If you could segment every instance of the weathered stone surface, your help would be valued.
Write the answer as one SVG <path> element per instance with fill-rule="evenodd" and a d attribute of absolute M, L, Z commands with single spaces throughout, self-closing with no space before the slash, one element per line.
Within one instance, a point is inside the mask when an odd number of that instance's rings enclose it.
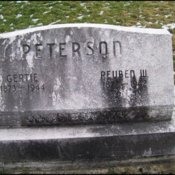
<path fill-rule="evenodd" d="M 0 119 L 0 125 L 20 126 L 25 125 L 47 125 L 93 123 L 112 123 L 120 121 L 161 120 L 170 119 L 172 115 L 173 103 L 173 71 L 171 35 L 167 31 L 160 29 L 147 29 L 131 28 L 108 25 L 86 24 L 67 24 L 41 27 L 3 34 L 0 35 Z"/>
<path fill-rule="evenodd" d="M 42 161 L 28 162 L 6 163 L 0 164 L 0 170 L 1 174 L 174 174 L 175 172 L 175 156 L 163 156 L 161 157 L 155 157 L 149 158 L 145 157 L 141 159 L 136 159 L 120 161 L 111 161 L 107 160 L 101 161 L 81 161 L 83 160 L 77 161 L 68 161 L 64 162 L 60 161 Z"/>
<path fill-rule="evenodd" d="M 175 153 L 175 115 L 171 121 L 149 122 L 140 122 L 139 125 L 136 123 L 127 123 L 111 125 L 106 125 L 62 127 L 54 127 L 26 128 L 0 129 L 0 162 L 3 163 L 16 162 L 51 161 L 61 161 L 65 162 L 70 161 L 74 162 L 81 161 L 94 161 L 116 160 L 118 161 L 136 158 L 150 157 L 174 155 Z"/>

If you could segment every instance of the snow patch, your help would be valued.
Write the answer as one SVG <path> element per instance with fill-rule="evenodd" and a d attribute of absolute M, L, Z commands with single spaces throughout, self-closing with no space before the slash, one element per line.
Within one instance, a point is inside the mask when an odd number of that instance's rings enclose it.
<path fill-rule="evenodd" d="M 137 32 L 141 33 L 156 34 L 160 35 L 161 34 L 172 35 L 168 31 L 163 29 L 145 28 L 142 29 L 134 26 L 129 27 L 123 26 L 119 26 L 106 24 L 102 24 L 84 23 L 71 23 L 69 24 L 65 24 L 49 25 L 37 27 L 25 29 L 23 30 L 17 30 L 13 32 L 8 32 L 0 34 L 0 38 L 7 38 L 19 35 L 23 35 L 28 33 L 40 31 L 51 29 L 67 28 L 69 27 L 73 28 L 76 27 L 83 28 L 85 27 L 98 28 L 96 27 L 100 28 L 111 29 L 121 31 L 133 32 L 133 33 Z M 107 22 L 107 21 L 108 20 L 104 21 Z"/>
<path fill-rule="evenodd" d="M 42 23 L 38 23 L 37 26 L 42 26 L 44 24 Z"/>
<path fill-rule="evenodd" d="M 16 1 L 16 3 L 31 3 L 28 1 Z"/>
<path fill-rule="evenodd" d="M 170 29 L 175 29 L 175 23 L 171 23 L 169 24 L 163 25 L 162 28 L 167 30 Z"/>
<path fill-rule="evenodd" d="M 4 19 L 4 17 L 1 13 L 0 18 L 0 19 Z"/>
<path fill-rule="evenodd" d="M 103 15 L 104 11 L 100 11 L 99 15 Z"/>
<path fill-rule="evenodd" d="M 106 25 L 108 22 L 106 18 L 104 22 Z"/>
<path fill-rule="evenodd" d="M 46 11 L 42 14 L 46 14 L 50 12 L 51 11 Z"/>
<path fill-rule="evenodd" d="M 31 19 L 33 20 L 31 21 L 36 23 L 36 22 L 40 20 L 38 19 Z"/>
<path fill-rule="evenodd" d="M 80 16 L 78 16 L 77 19 L 83 19 L 84 16 L 82 15 Z"/>
<path fill-rule="evenodd" d="M 165 15 L 165 18 L 167 18 L 172 16 L 170 13 L 169 15 Z"/>
<path fill-rule="evenodd" d="M 85 6 L 85 3 L 80 3 L 80 6 L 83 6 L 81 7 Z"/>
<path fill-rule="evenodd" d="M 124 4 L 124 7 L 130 6 L 130 2 L 128 2 Z"/>
<path fill-rule="evenodd" d="M 56 24 L 60 22 L 61 20 L 60 19 L 56 21 L 49 24 L 50 25 Z"/>
<path fill-rule="evenodd" d="M 23 16 L 22 14 L 17 14 L 16 18 L 19 18 Z"/>

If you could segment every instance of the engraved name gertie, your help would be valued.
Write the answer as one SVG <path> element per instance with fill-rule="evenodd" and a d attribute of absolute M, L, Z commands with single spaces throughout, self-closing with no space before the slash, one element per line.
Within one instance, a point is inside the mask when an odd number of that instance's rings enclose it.
<path fill-rule="evenodd" d="M 40 83 L 39 84 L 38 75 L 37 73 L 29 74 L 22 74 L 16 73 L 14 74 L 8 74 L 4 80 L 5 83 L 0 85 L 0 91 L 6 93 L 13 93 L 20 90 L 24 90 L 31 93 L 32 92 L 44 91 L 45 87 L 45 85 Z"/>

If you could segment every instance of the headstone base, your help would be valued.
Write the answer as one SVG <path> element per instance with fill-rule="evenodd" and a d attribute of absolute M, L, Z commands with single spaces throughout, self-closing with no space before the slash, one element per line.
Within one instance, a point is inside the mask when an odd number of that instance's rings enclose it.
<path fill-rule="evenodd" d="M 11 163 L 3 164 L 0 168 L 0 173 L 3 174 L 58 174 L 127 174 L 141 174 L 145 173 L 150 174 L 174 174 L 175 172 L 175 156 L 162 156 L 160 157 L 132 159 L 121 161 L 87 161 L 83 162 L 79 161 L 71 162 L 72 161 L 62 162 L 58 161 L 38 162 L 25 162 Z"/>
<path fill-rule="evenodd" d="M 100 162 L 123 161 L 131 159 L 132 160 L 140 158 L 148 158 L 175 155 L 175 116 L 169 121 L 133 123 L 127 123 L 111 125 L 102 125 L 59 127 L 22 128 L 4 129 L 0 129 L 0 167 L 4 168 L 9 166 L 11 164 L 15 165 L 26 164 L 30 167 L 37 166 L 34 162 L 39 162 L 38 166 L 47 166 L 47 162 L 57 162 L 58 170 L 61 166 L 66 172 L 67 166 L 74 163 L 74 167 L 86 167 L 92 163 L 96 164 L 100 164 Z"/>

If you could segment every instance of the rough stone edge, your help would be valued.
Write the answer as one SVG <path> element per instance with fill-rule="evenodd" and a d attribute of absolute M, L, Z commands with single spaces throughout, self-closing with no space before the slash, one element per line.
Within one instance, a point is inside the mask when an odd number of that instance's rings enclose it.
<path fill-rule="evenodd" d="M 16 37 L 18 35 L 23 35 L 27 33 L 35 32 L 40 31 L 51 29 L 67 28 L 71 27 L 70 28 L 78 27 L 76 28 L 98 28 L 111 29 L 121 31 L 138 33 L 153 34 L 163 35 L 163 34 L 172 36 L 172 35 L 168 30 L 162 29 L 145 28 L 131 27 L 118 26 L 106 24 L 102 24 L 84 23 L 68 23 L 70 24 L 66 24 L 48 25 L 44 26 L 36 27 L 20 30 L 18 30 L 11 32 L 4 33 L 0 34 L 0 39 L 5 38 Z"/>

